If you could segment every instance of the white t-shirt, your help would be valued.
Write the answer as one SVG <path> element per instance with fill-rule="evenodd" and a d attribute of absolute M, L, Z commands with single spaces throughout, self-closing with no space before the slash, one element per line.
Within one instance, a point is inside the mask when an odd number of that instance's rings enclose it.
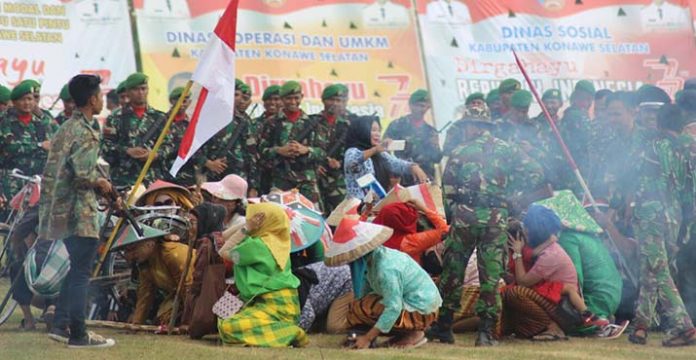
<path fill-rule="evenodd" d="M 659 5 L 654 2 L 650 5 L 642 9 L 640 13 L 643 32 L 658 31 L 667 31 L 678 30 L 688 26 L 690 17 L 689 10 L 688 8 L 683 8 L 665 1 Z"/>
<path fill-rule="evenodd" d="M 190 12 L 187 0 L 144 0 L 143 10 L 143 14 L 147 16 L 166 18 L 190 18 Z"/>
<path fill-rule="evenodd" d="M 453 0 L 433 0 L 427 5 L 426 12 L 428 21 L 439 23 L 446 23 L 454 25 L 466 25 L 471 23 L 472 21 L 468 7 L 459 1 Z"/>
<path fill-rule="evenodd" d="M 373 28 L 406 27 L 410 24 L 410 18 L 408 9 L 401 5 L 395 4 L 390 1 L 380 4 L 379 1 L 375 1 L 374 3 L 365 7 L 362 11 L 363 26 Z"/>

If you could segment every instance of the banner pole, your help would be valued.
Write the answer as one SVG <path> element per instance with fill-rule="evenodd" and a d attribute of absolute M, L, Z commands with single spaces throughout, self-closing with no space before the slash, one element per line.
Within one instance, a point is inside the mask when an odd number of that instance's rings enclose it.
<path fill-rule="evenodd" d="M 167 120 L 155 144 L 149 153 L 148 157 L 128 197 L 126 204 L 125 203 L 126 208 L 130 207 L 135 201 L 136 189 L 141 185 L 149 169 L 156 156 L 157 152 L 169 131 L 170 127 L 173 122 L 174 118 L 179 111 L 182 105 L 184 100 L 188 95 L 191 89 L 193 82 L 189 79 L 182 93 L 170 112 Z M 95 277 L 98 275 L 102 265 L 112 245 L 118 231 L 124 222 L 123 217 L 121 217 L 112 231 L 106 243 L 105 250 L 101 255 L 93 271 L 92 276 Z"/>

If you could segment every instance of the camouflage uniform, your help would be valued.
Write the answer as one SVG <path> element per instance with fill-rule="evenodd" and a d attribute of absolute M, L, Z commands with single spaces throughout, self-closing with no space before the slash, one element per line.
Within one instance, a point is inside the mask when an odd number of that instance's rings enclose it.
<path fill-rule="evenodd" d="M 263 159 L 271 165 L 273 177 L 272 186 L 282 190 L 289 190 L 296 188 L 305 196 L 317 205 L 321 200 L 320 192 L 318 187 L 316 170 L 317 166 L 326 159 L 326 139 L 322 136 L 321 125 L 314 122 L 303 112 L 294 123 L 289 120 L 284 112 L 280 112 L 277 116 L 268 122 L 260 136 L 259 148 Z M 294 158 L 284 158 L 277 153 L 277 147 L 281 147 L 302 133 L 307 126 L 314 126 L 313 130 L 303 140 L 301 144 L 310 148 L 308 154 Z"/>
<path fill-rule="evenodd" d="M 319 124 L 319 128 L 321 132 L 321 137 L 326 140 L 326 148 L 324 148 L 327 158 L 330 157 L 340 162 L 341 166 L 337 169 L 331 169 L 326 161 L 322 161 L 319 165 L 326 169 L 326 175 L 318 175 L 318 183 L 322 198 L 322 203 L 325 214 L 330 214 L 340 203 L 345 198 L 346 192 L 346 187 L 343 169 L 343 162 L 345 150 L 346 138 L 350 124 L 348 120 L 341 116 L 337 116 L 334 123 L 330 124 L 327 119 L 325 111 L 319 114 L 312 115 L 312 117 L 320 117 Z M 331 155 L 328 151 L 332 151 Z"/>
<path fill-rule="evenodd" d="M 141 147 L 151 149 L 154 145 L 166 122 L 166 115 L 162 112 L 148 106 L 142 118 L 138 118 L 131 105 L 129 104 L 116 110 L 107 118 L 102 145 L 102 156 L 110 165 L 112 181 L 115 186 L 130 186 L 134 184 L 143 167 L 144 162 L 132 158 L 125 153 L 128 148 Z M 161 178 L 161 160 L 172 152 L 166 146 L 172 146 L 164 144 L 158 151 L 160 155 L 154 161 L 146 177 L 150 181 Z M 173 142 L 164 142 L 170 145 Z M 145 139 L 146 135 L 151 135 Z"/>
<path fill-rule="evenodd" d="M 678 248 L 677 239 L 681 221 L 681 200 L 692 191 L 688 181 L 688 164 L 685 150 L 679 146 L 677 139 L 665 134 L 654 141 L 650 141 L 640 168 L 639 187 L 634 215 L 635 226 L 640 248 L 640 289 L 636 307 L 635 323 L 639 327 L 648 329 L 657 318 L 656 307 L 659 302 L 660 316 L 668 321 L 665 327 L 668 335 L 694 328 L 672 276 L 675 272 L 674 262 Z"/>
<path fill-rule="evenodd" d="M 481 293 L 476 305 L 476 312 L 482 318 L 492 319 L 496 317 L 501 308 L 497 285 L 502 275 L 507 237 L 505 233 L 507 222 L 510 194 L 520 191 L 509 187 L 516 177 L 528 177 L 531 183 L 540 184 L 543 176 L 541 167 L 522 153 L 518 148 L 492 136 L 489 132 L 484 132 L 480 137 L 462 144 L 454 150 L 443 175 L 443 185 L 451 220 L 451 228 L 445 240 L 445 251 L 443 261 L 443 272 L 440 284 L 440 292 L 443 296 L 443 304 L 440 314 L 441 319 L 446 319 L 459 310 L 466 266 L 473 251 L 477 248 L 479 278 L 481 286 Z"/>
<path fill-rule="evenodd" d="M 258 189 L 258 169 L 256 165 L 258 161 L 257 143 L 256 138 L 250 128 L 250 124 L 251 120 L 247 114 L 242 112 L 237 112 L 234 117 L 232 123 L 221 130 L 212 138 L 199 150 L 198 161 L 202 172 L 208 182 L 221 181 L 226 175 L 235 174 L 245 179 L 248 183 L 249 189 Z M 207 160 L 215 160 L 220 158 L 224 158 L 227 165 L 227 169 L 218 175 L 208 170 L 204 165 Z M 237 127 L 242 127 L 243 130 L 236 140 L 234 144 L 230 144 L 231 138 L 235 134 Z"/>
<path fill-rule="evenodd" d="M 257 164 L 259 171 L 258 179 L 259 181 L 259 194 L 265 194 L 269 193 L 272 185 L 272 162 L 267 161 L 261 156 L 261 147 L 258 148 L 259 158 Z M 257 145 L 259 145 L 261 140 L 261 135 L 269 122 L 273 121 L 274 117 L 264 113 L 260 117 L 253 119 L 250 128 L 250 130 L 256 138 Z"/>
<path fill-rule="evenodd" d="M 169 172 L 172 165 L 177 158 L 179 145 L 182 140 L 189 123 L 189 117 L 185 116 L 179 120 L 175 119 L 171 125 L 170 130 L 166 138 L 165 143 L 162 145 L 169 153 L 160 155 L 163 160 L 159 162 L 161 166 L 160 173 L 163 180 L 187 187 L 192 186 L 196 184 L 196 174 L 199 168 L 198 160 L 200 151 L 198 152 L 182 166 L 174 179 Z"/>
<path fill-rule="evenodd" d="M 49 123 L 32 113 L 30 123 L 26 126 L 19 120 L 17 111 L 13 107 L 7 111 L 5 116 L 0 123 L 0 154 L 3 160 L 3 166 L 7 171 L 17 168 L 28 176 L 39 175 L 43 172 L 48 152 L 38 145 L 51 138 L 57 129 L 51 118 Z M 23 182 L 8 176 L 3 177 L 3 193 L 7 199 L 11 199 L 23 186 Z"/>
<path fill-rule="evenodd" d="M 68 120 L 69 120 L 71 116 L 66 115 L 64 111 L 62 111 L 55 117 L 55 121 L 58 125 L 62 125 L 64 123 Z"/>
<path fill-rule="evenodd" d="M 564 113 L 561 121 L 559 125 L 559 131 L 575 161 L 582 174 L 586 174 L 589 167 L 589 145 L 592 134 L 592 124 L 588 112 L 577 107 L 571 105 Z M 581 198 L 580 187 L 573 189 L 577 196 Z"/>
<path fill-rule="evenodd" d="M 436 129 L 423 121 L 419 122 L 413 121 L 411 114 L 391 122 L 386 130 L 384 137 L 394 140 L 406 140 L 405 150 L 401 151 L 395 151 L 394 155 L 401 159 L 417 163 L 431 179 L 435 177 L 435 170 L 434 165 L 440 162 L 443 155 L 439 143 L 439 135 Z M 413 179 L 403 179 L 404 186 L 413 184 Z"/>
<path fill-rule="evenodd" d="M 39 213 L 39 237 L 45 239 L 64 239 L 71 236 L 75 236 L 98 239 L 99 231 L 97 197 L 91 185 L 100 177 L 96 166 L 99 155 L 100 137 L 98 127 L 94 128 L 94 121 L 85 117 L 81 112 L 76 110 L 70 120 L 65 123 L 55 135 L 49 156 L 43 173 Z"/>

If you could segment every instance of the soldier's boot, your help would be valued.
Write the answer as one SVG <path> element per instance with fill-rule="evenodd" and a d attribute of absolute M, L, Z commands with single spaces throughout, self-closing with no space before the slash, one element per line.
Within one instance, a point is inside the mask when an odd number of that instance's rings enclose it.
<path fill-rule="evenodd" d="M 496 346 L 500 344 L 494 337 L 494 330 L 496 322 L 495 318 L 482 318 L 479 324 L 478 333 L 475 343 L 475 346 Z"/>
<path fill-rule="evenodd" d="M 453 315 L 451 311 L 445 311 L 439 316 L 437 321 L 432 324 L 430 328 L 425 331 L 425 335 L 429 341 L 437 340 L 443 343 L 453 344 L 455 341 L 452 329 Z"/>

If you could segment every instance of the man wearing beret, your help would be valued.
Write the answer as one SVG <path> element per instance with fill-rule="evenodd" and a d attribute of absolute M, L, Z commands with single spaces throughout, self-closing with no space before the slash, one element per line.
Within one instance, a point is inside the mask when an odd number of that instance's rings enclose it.
<path fill-rule="evenodd" d="M 347 134 L 350 124 L 345 117 L 345 111 L 342 105 L 347 97 L 347 87 L 334 84 L 326 87 L 322 94 L 322 102 L 325 109 L 320 113 L 311 116 L 318 117 L 319 125 L 326 140 L 326 159 L 317 167 L 319 189 L 321 193 L 323 209 L 326 216 L 332 212 L 345 197 L 346 191 L 343 169 L 343 161 Z"/>
<path fill-rule="evenodd" d="M 260 141 L 260 134 L 263 133 L 263 129 L 282 109 L 282 102 L 279 94 L 280 90 L 280 85 L 271 85 L 265 89 L 262 98 L 264 110 L 263 114 L 252 121 L 251 128 L 253 134 L 255 134 L 257 141 L 257 145 Z M 268 194 L 271 188 L 272 176 L 272 164 L 260 158 L 257 164 L 260 168 L 259 175 L 259 194 Z"/>
<path fill-rule="evenodd" d="M 574 177 L 571 173 L 561 149 L 548 121 L 543 111 L 532 121 L 539 126 L 539 130 L 538 139 L 541 152 L 538 160 L 544 168 L 547 181 L 552 184 L 554 189 L 564 189 L 568 188 L 567 181 L 574 181 Z M 549 89 L 544 92 L 542 96 L 542 101 L 546 107 L 554 123 L 558 125 L 560 121 L 559 111 L 563 104 L 562 93 L 557 89 Z"/>
<path fill-rule="evenodd" d="M 318 186 L 316 168 L 326 160 L 326 140 L 323 136 L 316 118 L 312 119 L 301 110 L 300 106 L 303 96 L 301 84 L 296 81 L 288 81 L 281 86 L 280 94 L 283 104 L 282 111 L 264 127 L 260 140 L 260 149 L 262 158 L 266 161 L 273 163 L 273 177 L 272 186 L 281 190 L 298 189 L 302 194 L 320 207 L 321 198 Z"/>
<path fill-rule="evenodd" d="M 587 80 L 581 80 L 576 83 L 570 99 L 571 104 L 564 112 L 563 117 L 559 125 L 559 130 L 581 172 L 586 172 L 589 165 L 588 145 L 591 137 L 591 125 L 589 111 L 594 100 L 595 90 L 593 83 Z M 575 188 L 576 195 L 583 195 L 579 194 L 580 188 Z"/>
<path fill-rule="evenodd" d="M 475 108 L 479 109 L 484 110 L 486 106 L 485 97 L 483 93 L 479 92 L 476 92 L 471 94 L 466 98 L 465 103 L 466 108 L 471 109 Z"/>
<path fill-rule="evenodd" d="M 116 91 L 119 97 L 119 105 L 120 107 L 124 107 L 129 101 L 128 94 L 126 90 L 126 82 L 125 80 L 118 84 Z"/>
<path fill-rule="evenodd" d="M 521 83 L 515 79 L 510 78 L 502 81 L 499 85 L 498 90 L 502 106 L 500 110 L 500 115 L 503 116 L 511 109 L 511 100 L 512 96 L 516 91 L 521 89 Z M 497 120 L 497 118 L 492 118 L 493 120 Z"/>
<path fill-rule="evenodd" d="M 189 118 L 186 112 L 191 103 L 190 92 L 184 99 L 179 110 L 175 115 L 167 136 L 165 139 L 165 146 L 170 152 L 162 155 L 163 159 L 161 172 L 163 180 L 187 187 L 192 186 L 196 184 L 196 169 L 198 165 L 194 159 L 187 161 L 177 174 L 176 178 L 172 177 L 169 171 L 177 156 L 177 151 L 186 130 L 189 124 Z M 177 87 L 170 92 L 169 99 L 172 111 L 174 106 L 184 91 L 184 87 Z M 165 116 L 169 117 L 169 113 Z"/>
<path fill-rule="evenodd" d="M 246 103 L 245 96 L 251 96 L 251 91 L 247 84 L 238 79 L 235 83 L 235 113 L 232 122 L 220 131 L 199 150 L 200 156 L 198 161 L 202 172 L 208 182 L 221 181 L 226 175 L 235 174 L 245 179 L 248 184 L 250 197 L 258 196 L 258 169 L 256 165 L 258 160 L 257 140 L 251 129 L 251 120 L 244 110 Z"/>
<path fill-rule="evenodd" d="M 102 145 L 102 156 L 110 164 L 112 180 L 115 186 L 130 186 L 134 184 L 143 167 L 149 155 L 151 150 L 166 122 L 166 115 L 162 112 L 153 108 L 148 105 L 148 77 L 141 73 L 134 73 L 126 79 L 125 86 L 130 102 L 121 108 L 116 110 L 107 118 Z M 150 181 L 161 177 L 161 167 L 160 159 L 156 157 L 146 177 Z M 171 151 L 164 144 L 159 150 L 159 155 L 167 154 Z"/>
<path fill-rule="evenodd" d="M 0 85 L 0 122 L 2 119 L 4 114 L 7 110 L 10 104 L 11 96 L 11 90 L 8 88 L 4 86 Z"/>
<path fill-rule="evenodd" d="M 485 101 L 490 113 L 490 119 L 499 119 L 502 115 L 503 104 L 500 98 L 499 91 L 498 89 L 492 89 L 487 95 Z"/>
<path fill-rule="evenodd" d="M 44 168 L 51 138 L 57 129 L 52 118 L 48 122 L 40 116 L 43 112 L 36 113 L 36 97 L 38 82 L 31 80 L 25 80 L 16 86 L 11 92 L 12 108 L 8 109 L 0 125 L 0 151 L 4 164 L 4 168 L 8 170 L 16 168 L 20 170 L 27 176 L 40 175 Z M 11 199 L 21 188 L 23 183 L 14 178 L 8 176 L 3 178 L 3 193 L 7 199 Z"/>
<path fill-rule="evenodd" d="M 72 113 L 75 108 L 75 103 L 72 98 L 68 90 L 67 83 L 61 90 L 59 96 L 63 104 L 64 110 L 57 116 L 56 116 L 55 120 L 60 126 L 71 117 Z"/>
<path fill-rule="evenodd" d="M 40 101 L 41 83 L 33 79 L 29 79 L 22 81 L 28 83 L 33 88 L 33 95 L 35 99 L 33 111 L 34 115 L 40 118 L 45 125 L 51 129 L 51 133 L 55 133 L 58 127 L 58 123 L 54 119 L 53 115 L 47 110 L 40 107 Z"/>
<path fill-rule="evenodd" d="M 520 144 L 524 143 L 528 145 L 535 143 L 535 139 L 539 129 L 538 124 L 531 121 L 528 114 L 532 99 L 531 93 L 526 90 L 517 90 L 510 98 L 510 106 L 509 110 L 502 118 L 497 120 L 497 129 L 493 135 L 507 142 Z"/>
<path fill-rule="evenodd" d="M 391 122 L 387 128 L 384 135 L 385 139 L 398 140 L 406 140 L 405 149 L 402 151 L 395 151 L 394 155 L 405 160 L 417 163 L 432 180 L 435 175 L 435 169 L 434 165 L 439 163 L 442 158 L 442 152 L 439 143 L 439 135 L 436 129 L 425 121 L 424 117 L 431 107 L 431 102 L 429 92 L 423 89 L 419 89 L 412 93 L 409 99 L 409 106 L 411 113 L 405 116 Z M 402 179 L 402 185 L 407 186 L 412 185 L 416 182 L 410 177 Z"/>

